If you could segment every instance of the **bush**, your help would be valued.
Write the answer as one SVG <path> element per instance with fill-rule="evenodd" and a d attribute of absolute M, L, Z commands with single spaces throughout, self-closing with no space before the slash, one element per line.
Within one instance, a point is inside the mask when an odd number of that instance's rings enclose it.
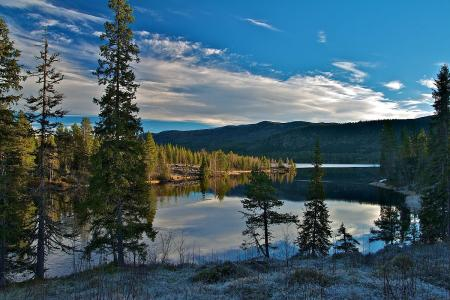
<path fill-rule="evenodd" d="M 244 268 L 240 266 L 230 262 L 226 262 L 215 266 L 205 268 L 201 270 L 195 275 L 194 275 L 192 279 L 194 282 L 215 283 L 229 279 L 233 278 L 237 278 L 244 277 L 248 275 L 248 271 Z"/>
<path fill-rule="evenodd" d="M 289 282 L 299 284 L 314 284 L 318 285 L 322 287 L 326 287 L 331 285 L 333 281 L 333 277 L 327 275 L 316 269 L 310 268 L 298 268 L 291 274 Z"/>

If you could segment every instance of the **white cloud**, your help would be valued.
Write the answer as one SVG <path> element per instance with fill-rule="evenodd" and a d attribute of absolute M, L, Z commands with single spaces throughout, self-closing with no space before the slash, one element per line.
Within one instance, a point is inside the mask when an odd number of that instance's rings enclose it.
<path fill-rule="evenodd" d="M 39 22 L 39 25 L 43 27 L 49 27 L 57 25 L 59 22 L 57 20 L 51 19 L 46 19 L 48 20 L 43 20 Z"/>
<path fill-rule="evenodd" d="M 396 91 L 401 89 L 404 88 L 404 84 L 398 80 L 394 80 L 383 84 L 388 89 Z"/>
<path fill-rule="evenodd" d="M 75 33 L 81 33 L 81 31 L 79 27 L 75 25 L 71 24 L 66 24 L 65 27 L 71 31 Z"/>
<path fill-rule="evenodd" d="M 140 84 L 137 97 L 141 117 L 147 119 L 196 121 L 216 125 L 249 123 L 263 120 L 280 121 L 302 120 L 309 121 L 333 121 L 337 122 L 392 118 L 411 118 L 428 114 L 426 107 L 419 107 L 409 99 L 402 104 L 389 100 L 383 93 L 358 85 L 337 80 L 331 75 L 297 75 L 281 80 L 244 71 L 230 71 L 212 63 L 206 65 L 197 63 L 201 58 L 195 56 L 217 52 L 204 47 L 199 43 L 151 35 L 153 42 L 159 52 L 183 58 L 175 59 L 158 56 L 156 52 L 142 52 L 140 64 L 135 65 L 137 80 Z M 90 115 L 98 113 L 98 107 L 92 103 L 92 98 L 100 95 L 103 88 L 99 86 L 87 67 L 77 63 L 71 58 L 90 60 L 94 65 L 99 53 L 97 45 L 73 43 L 69 46 L 62 44 L 52 44 L 52 49 L 61 53 L 61 61 L 56 67 L 65 73 L 65 78 L 59 88 L 66 96 L 62 106 L 72 114 Z M 35 41 L 29 39 L 26 34 L 14 35 L 18 47 L 23 49 L 22 58 L 27 65 L 34 65 L 33 57 L 39 49 L 35 45 Z M 36 85 L 29 79 L 24 86 L 24 97 L 36 93 Z"/>
<path fill-rule="evenodd" d="M 340 61 L 332 63 L 334 66 L 343 70 L 350 72 L 352 76 L 351 80 L 355 82 L 360 83 L 364 81 L 364 80 L 368 75 L 367 73 L 357 69 L 357 64 L 352 62 L 346 61 Z"/>
<path fill-rule="evenodd" d="M 242 19 L 256 26 L 260 27 L 274 31 L 281 31 L 281 30 L 270 24 L 264 21 L 250 18 L 246 18 Z"/>
<path fill-rule="evenodd" d="M 22 9 L 26 9 L 31 7 L 36 8 L 51 15 L 78 21 L 89 21 L 97 23 L 102 23 L 106 21 L 106 19 L 101 17 L 96 16 L 80 12 L 75 10 L 62 7 L 54 5 L 45 0 L 3 0 L 0 2 L 0 6 Z"/>
<path fill-rule="evenodd" d="M 240 72 L 232 72 L 212 67 L 193 66 L 180 61 L 164 61 L 151 58 L 143 58 L 137 69 L 138 78 L 142 80 L 138 98 L 141 109 L 141 115 L 145 118 L 157 118 L 169 120 L 194 120 L 216 125 L 247 123 L 264 120 L 281 121 L 301 120 L 314 121 L 335 121 L 339 122 L 389 118 L 410 118 L 427 114 L 422 110 L 411 111 L 402 108 L 396 103 L 386 98 L 383 93 L 357 85 L 349 84 L 321 75 L 304 76 L 298 75 L 282 80 Z"/>
<path fill-rule="evenodd" d="M 92 33 L 94 36 L 100 37 L 100 36 L 104 33 L 100 31 L 96 31 Z"/>
<path fill-rule="evenodd" d="M 321 30 L 321 31 L 318 32 L 318 37 L 317 39 L 318 43 L 326 43 L 327 41 L 327 37 L 325 32 Z"/>
<path fill-rule="evenodd" d="M 417 82 L 424 86 L 428 88 L 433 89 L 437 86 L 435 86 L 435 81 L 432 78 L 428 79 L 422 79 Z"/>
<path fill-rule="evenodd" d="M 144 30 L 142 31 L 135 31 L 134 33 L 139 36 L 142 37 L 146 37 L 150 35 L 150 32 Z"/>
<path fill-rule="evenodd" d="M 220 56 L 225 55 L 226 49 L 220 49 L 204 47 L 201 43 L 187 41 L 183 39 L 179 38 L 176 39 L 153 33 L 147 33 L 145 38 L 140 41 L 151 52 L 155 55 L 169 59 L 180 59 L 192 62 L 200 60 L 202 58 L 213 56 Z"/>

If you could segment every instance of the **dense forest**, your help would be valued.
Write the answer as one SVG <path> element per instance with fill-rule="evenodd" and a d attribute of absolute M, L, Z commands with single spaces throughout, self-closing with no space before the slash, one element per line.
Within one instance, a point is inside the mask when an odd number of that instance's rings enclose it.
<path fill-rule="evenodd" d="M 380 138 L 384 121 L 379 121 L 366 121 L 340 124 L 336 123 L 312 123 L 299 121 L 286 123 L 264 122 L 248 125 L 228 126 L 210 129 L 187 131 L 168 131 L 155 134 L 154 138 L 159 143 L 169 143 L 193 149 L 198 149 L 231 151 L 241 154 L 247 154 L 279 158 L 289 157 L 298 162 L 309 162 L 311 157 L 311 151 L 316 140 L 320 140 L 324 161 L 328 163 L 377 163 L 380 156 Z M 391 124 L 398 136 L 404 127 L 411 132 L 418 132 L 422 129 L 428 130 L 431 119 L 430 117 L 408 120 L 392 120 Z"/>

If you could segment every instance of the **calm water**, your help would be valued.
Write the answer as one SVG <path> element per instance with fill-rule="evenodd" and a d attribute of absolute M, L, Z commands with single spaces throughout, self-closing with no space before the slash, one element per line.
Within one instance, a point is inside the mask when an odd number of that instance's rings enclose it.
<path fill-rule="evenodd" d="M 155 210 L 154 227 L 164 236 L 172 236 L 172 250 L 169 256 L 176 261 L 179 255 L 177 249 L 183 240 L 186 256 L 194 257 L 196 261 L 215 259 L 243 259 L 255 255 L 254 251 L 243 251 L 239 248 L 243 240 L 241 233 L 244 228 L 244 221 L 240 212 L 242 208 L 240 201 L 244 196 L 247 176 L 216 180 L 212 180 L 202 185 L 194 184 L 179 186 L 170 185 L 158 186 L 153 189 L 151 204 Z M 327 197 L 326 202 L 330 211 L 334 233 L 343 221 L 349 230 L 361 243 L 360 247 L 363 252 L 375 251 L 382 247 L 382 243 L 368 243 L 370 229 L 379 215 L 381 205 L 403 205 L 403 196 L 393 192 L 380 189 L 367 185 L 379 178 L 378 169 L 372 165 L 361 167 L 348 166 L 339 168 L 335 165 L 325 169 L 324 185 Z M 276 178 L 275 183 L 279 198 L 285 202 L 282 211 L 298 214 L 301 219 L 311 168 L 300 167 L 295 177 Z M 48 256 L 48 268 L 47 277 L 71 274 L 73 271 L 89 267 L 86 262 L 81 263 L 77 255 L 56 252 Z M 61 219 L 63 226 L 70 228 L 73 224 L 74 214 L 71 209 L 71 203 L 79 197 L 79 193 L 75 196 L 67 195 L 54 201 L 55 218 Z M 293 241 L 297 235 L 295 226 L 274 226 L 274 237 L 280 247 L 273 255 L 283 255 L 290 250 L 292 255 L 296 249 L 282 247 L 287 243 L 280 240 Z M 87 226 L 78 229 L 81 237 L 75 243 L 80 250 L 88 239 Z M 149 242 L 149 253 L 161 253 L 161 237 L 154 242 Z M 96 265 L 102 258 L 95 256 L 90 264 Z"/>

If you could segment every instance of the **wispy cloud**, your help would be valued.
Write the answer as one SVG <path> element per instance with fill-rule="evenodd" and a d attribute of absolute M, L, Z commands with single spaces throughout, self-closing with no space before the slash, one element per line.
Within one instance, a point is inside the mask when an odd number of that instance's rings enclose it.
<path fill-rule="evenodd" d="M 401 89 L 404 88 L 404 84 L 398 80 L 394 80 L 394 81 L 387 82 L 383 84 L 385 87 L 391 90 L 396 91 Z"/>
<path fill-rule="evenodd" d="M 337 61 L 339 62 L 334 62 L 333 65 L 334 66 L 341 69 L 351 73 L 351 80 L 354 82 L 360 83 L 364 81 L 364 80 L 368 75 L 367 73 L 358 69 L 356 63 L 347 61 Z"/>
<path fill-rule="evenodd" d="M 270 24 L 265 21 L 255 19 L 251 18 L 244 18 L 243 20 L 253 25 L 267 29 L 272 31 L 276 31 L 280 32 L 281 30 Z"/>
<path fill-rule="evenodd" d="M 327 41 L 327 36 L 325 32 L 321 30 L 321 31 L 318 32 L 317 41 L 319 43 L 326 43 Z"/>
<path fill-rule="evenodd" d="M 59 22 L 57 20 L 51 19 L 46 19 L 48 20 L 43 20 L 39 22 L 39 25 L 43 27 L 51 27 L 57 25 Z"/>
<path fill-rule="evenodd" d="M 418 83 L 428 88 L 433 89 L 437 86 L 435 86 L 435 81 L 431 78 L 429 79 L 422 79 L 418 81 Z"/>
<path fill-rule="evenodd" d="M 32 7 L 52 15 L 65 18 L 70 20 L 83 21 L 89 21 L 97 23 L 102 23 L 106 21 L 106 19 L 101 17 L 77 11 L 78 10 L 70 9 L 66 8 L 52 4 L 45 0 L 3 0 L 0 2 L 0 6 L 21 9 L 27 9 Z"/>

